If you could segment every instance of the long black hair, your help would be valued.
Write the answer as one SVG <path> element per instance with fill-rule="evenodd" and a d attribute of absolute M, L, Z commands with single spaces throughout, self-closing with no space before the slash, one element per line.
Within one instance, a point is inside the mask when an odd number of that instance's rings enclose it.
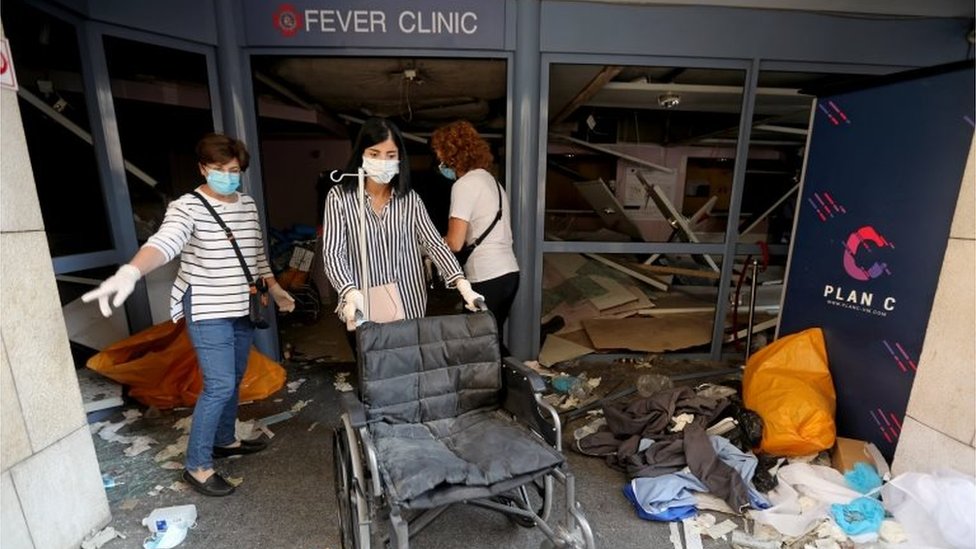
<path fill-rule="evenodd" d="M 361 167 L 364 151 L 368 148 L 392 138 L 398 150 L 399 162 L 399 172 L 389 184 L 395 186 L 397 196 L 403 197 L 411 190 L 409 162 L 403 138 L 397 126 L 390 120 L 378 117 L 371 117 L 364 122 L 354 143 L 353 151 L 346 168 L 346 173 L 355 173 Z M 355 178 L 345 178 L 342 185 L 344 190 L 348 192 L 354 192 L 358 184 Z"/>

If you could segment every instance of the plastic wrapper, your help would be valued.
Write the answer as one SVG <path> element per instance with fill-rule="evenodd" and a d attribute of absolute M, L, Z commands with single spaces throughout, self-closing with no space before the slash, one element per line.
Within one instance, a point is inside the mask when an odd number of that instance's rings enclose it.
<path fill-rule="evenodd" d="M 88 360 L 87 367 L 119 383 L 130 387 L 129 396 L 148 406 L 154 406 L 161 409 L 193 405 L 202 389 L 203 380 L 184 320 L 175 323 L 167 321 L 151 327 L 109 346 Z M 286 378 L 286 373 L 283 367 L 252 347 L 248 360 L 247 369 L 241 383 L 239 397 L 240 401 L 261 400 L 282 388 Z"/>
<path fill-rule="evenodd" d="M 743 382 L 743 396 L 745 407 L 761 415 L 764 423 L 761 450 L 772 455 L 795 456 L 812 454 L 831 448 L 834 444 L 836 433 L 835 420 L 836 396 L 828 366 L 826 350 L 822 332 L 819 328 L 812 328 L 777 340 L 751 357 L 746 367 Z"/>

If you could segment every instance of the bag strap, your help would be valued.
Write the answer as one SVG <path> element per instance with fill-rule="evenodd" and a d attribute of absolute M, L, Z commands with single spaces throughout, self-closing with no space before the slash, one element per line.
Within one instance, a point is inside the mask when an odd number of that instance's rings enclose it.
<path fill-rule="evenodd" d="M 491 223 L 481 235 L 473 242 L 472 246 L 475 247 L 479 245 L 488 235 L 493 229 L 502 216 L 502 190 L 500 184 L 497 180 L 495 180 L 498 191 L 498 209 L 496 215 Z"/>
<path fill-rule="evenodd" d="M 214 218 L 223 231 L 230 242 L 240 263 L 249 286 L 255 286 L 254 280 L 232 232 L 209 202 L 196 190 L 191 193 L 198 198 Z"/>

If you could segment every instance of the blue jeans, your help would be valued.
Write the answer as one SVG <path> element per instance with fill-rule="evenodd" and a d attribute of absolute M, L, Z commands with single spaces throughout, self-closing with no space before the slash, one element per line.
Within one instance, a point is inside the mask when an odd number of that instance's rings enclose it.
<path fill-rule="evenodd" d="M 194 408 L 192 424 L 186 452 L 185 469 L 192 471 L 213 468 L 212 446 L 227 446 L 235 443 L 235 424 L 237 416 L 240 383 L 246 369 L 254 328 L 248 317 L 211 319 L 191 322 L 190 293 L 189 288 L 183 299 L 184 314 L 189 335 L 197 356 L 199 367 L 203 377 L 203 387 Z"/>

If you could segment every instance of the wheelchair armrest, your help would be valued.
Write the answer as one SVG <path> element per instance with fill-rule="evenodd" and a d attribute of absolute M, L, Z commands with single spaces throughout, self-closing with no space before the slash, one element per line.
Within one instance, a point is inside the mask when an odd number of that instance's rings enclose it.
<path fill-rule="evenodd" d="M 557 447 L 561 444 L 558 416 L 548 417 L 541 412 L 538 395 L 544 391 L 546 386 L 544 381 L 540 375 L 511 357 L 504 359 L 502 363 L 503 387 L 503 408 L 540 435 L 550 444 Z"/>
<path fill-rule="evenodd" d="M 502 368 L 508 368 L 523 376 L 533 392 L 543 392 L 547 389 L 544 379 L 534 370 L 526 366 L 520 361 L 512 357 L 506 357 L 503 361 Z"/>
<path fill-rule="evenodd" d="M 362 427 L 367 424 L 365 406 L 353 392 L 343 392 L 339 394 L 339 401 L 342 411 L 348 414 L 350 419 L 351 425 L 356 428 Z"/>

